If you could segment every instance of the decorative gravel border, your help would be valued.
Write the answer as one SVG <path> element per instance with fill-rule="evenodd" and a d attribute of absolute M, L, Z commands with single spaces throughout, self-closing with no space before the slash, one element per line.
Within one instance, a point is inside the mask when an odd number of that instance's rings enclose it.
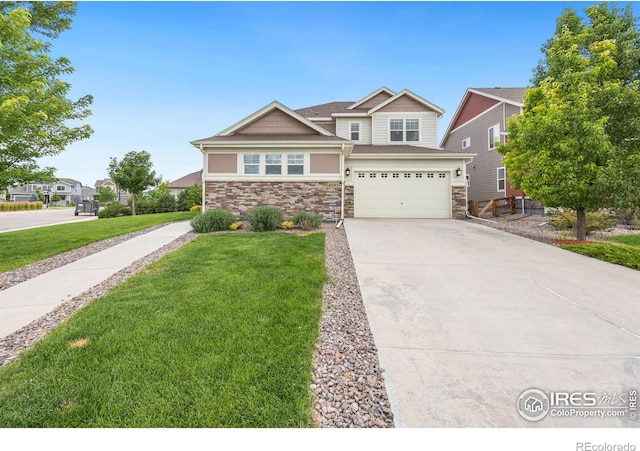
<path fill-rule="evenodd" d="M 321 230 L 325 235 L 325 259 L 329 279 L 324 288 L 324 301 L 318 340 L 314 351 L 311 389 L 316 397 L 313 420 L 317 427 L 393 427 L 393 418 L 376 349 L 366 315 L 345 231 L 325 223 Z M 60 304 L 55 310 L 0 340 L 0 366 L 4 365 L 32 346 L 56 326 L 93 299 L 105 295 L 111 289 L 168 253 L 195 239 L 199 235 L 189 232 L 158 250 L 139 260 L 97 285 L 77 296 Z M 0 284 L 5 288 L 115 245 L 162 226 L 158 225 L 142 231 L 106 240 L 0 275 Z"/>

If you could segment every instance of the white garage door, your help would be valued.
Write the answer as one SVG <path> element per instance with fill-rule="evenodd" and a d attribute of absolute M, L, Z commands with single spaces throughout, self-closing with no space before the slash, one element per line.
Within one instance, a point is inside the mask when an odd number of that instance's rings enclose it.
<path fill-rule="evenodd" d="M 354 216 L 360 218 L 451 218 L 451 199 L 450 172 L 366 172 L 355 172 L 354 195 Z"/>

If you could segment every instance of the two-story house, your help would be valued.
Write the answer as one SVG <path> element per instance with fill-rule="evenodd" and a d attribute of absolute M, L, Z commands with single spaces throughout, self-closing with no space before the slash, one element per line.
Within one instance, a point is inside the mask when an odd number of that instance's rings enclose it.
<path fill-rule="evenodd" d="M 95 188 L 96 194 L 93 196 L 98 195 L 100 187 L 109 188 L 116 196 L 116 200 L 122 204 L 126 204 L 129 200 L 131 198 L 131 194 L 126 191 L 119 188 L 116 185 L 109 177 L 105 179 L 100 179 L 96 180 L 95 184 Z"/>
<path fill-rule="evenodd" d="M 12 201 L 29 201 L 39 190 L 44 196 L 44 203 L 63 206 L 78 202 L 82 200 L 82 184 L 76 180 L 68 178 L 61 178 L 53 183 L 37 182 L 24 185 L 20 185 L 10 190 L 9 191 Z"/>
<path fill-rule="evenodd" d="M 358 101 L 334 102 L 293 110 L 275 101 L 213 136 L 191 142 L 203 155 L 203 209 L 221 208 L 231 211 L 241 218 L 258 205 L 274 205 L 290 216 L 300 209 L 317 213 L 325 220 L 339 220 L 346 217 L 413 218 L 463 218 L 466 212 L 464 167 L 475 156 L 467 150 L 445 151 L 437 148 L 437 122 L 444 112 L 441 108 L 408 90 L 396 92 L 383 87 Z"/>
<path fill-rule="evenodd" d="M 466 166 L 466 179 L 469 200 L 481 201 L 516 196 L 516 209 L 522 211 L 524 201 L 524 212 L 540 213 L 544 211 L 541 205 L 527 198 L 524 193 L 511 187 L 503 161 L 503 157 L 496 149 L 496 143 L 504 143 L 508 136 L 507 125 L 507 118 L 522 113 L 526 88 L 518 87 L 514 88 L 469 88 L 465 93 L 439 145 L 447 151 L 464 150 L 478 155 Z"/>

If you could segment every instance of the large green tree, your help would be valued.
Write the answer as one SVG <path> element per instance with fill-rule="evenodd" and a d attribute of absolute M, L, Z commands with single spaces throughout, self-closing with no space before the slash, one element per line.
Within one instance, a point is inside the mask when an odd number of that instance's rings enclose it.
<path fill-rule="evenodd" d="M 158 184 L 160 179 L 152 169 L 151 155 L 145 151 L 130 151 L 119 162 L 115 157 L 111 157 L 108 169 L 108 174 L 118 188 L 128 191 L 132 196 L 132 214 L 136 214 L 135 203 L 137 198 L 147 189 Z"/>
<path fill-rule="evenodd" d="M 91 114 L 89 108 L 93 98 L 88 95 L 76 100 L 67 99 L 71 85 L 60 78 L 74 71 L 69 60 L 63 56 L 55 58 L 50 55 L 52 40 L 58 37 L 60 33 L 70 28 L 71 19 L 75 13 L 75 2 L 0 2 L 0 187 L 29 182 L 54 180 L 54 168 L 40 168 L 36 162 L 41 157 L 57 155 L 73 142 L 87 138 L 93 133 L 89 125 L 70 126 L 71 122 L 84 119 Z"/>
<path fill-rule="evenodd" d="M 586 239 L 586 212 L 608 207 L 626 207 L 638 202 L 640 169 L 640 84 L 637 77 L 640 72 L 640 34 L 629 6 L 622 11 L 606 3 L 586 8 L 587 23 L 569 8 L 559 17 L 556 33 L 543 47 L 545 57 L 534 72 L 533 87 L 526 91 L 523 114 L 508 119 L 509 140 L 499 147 L 512 185 L 548 206 L 570 208 L 577 212 L 577 239 Z"/>

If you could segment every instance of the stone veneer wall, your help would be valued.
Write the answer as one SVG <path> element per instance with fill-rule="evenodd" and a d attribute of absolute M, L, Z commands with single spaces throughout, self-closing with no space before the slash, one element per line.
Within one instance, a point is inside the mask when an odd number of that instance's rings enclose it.
<path fill-rule="evenodd" d="M 345 185 L 345 218 L 354 218 L 354 185 L 348 186 Z"/>
<path fill-rule="evenodd" d="M 461 187 L 454 186 L 452 189 L 452 218 L 457 219 L 465 219 L 466 217 L 467 206 L 466 195 L 466 191 L 465 187 Z"/>
<path fill-rule="evenodd" d="M 339 182 L 262 182 L 240 181 L 205 181 L 205 210 L 219 208 L 232 212 L 241 219 L 246 219 L 247 213 L 257 206 L 266 205 L 278 207 L 283 213 L 286 219 L 290 219 L 297 212 L 303 210 L 318 214 L 324 221 L 337 221 L 340 217 L 341 191 Z"/>

